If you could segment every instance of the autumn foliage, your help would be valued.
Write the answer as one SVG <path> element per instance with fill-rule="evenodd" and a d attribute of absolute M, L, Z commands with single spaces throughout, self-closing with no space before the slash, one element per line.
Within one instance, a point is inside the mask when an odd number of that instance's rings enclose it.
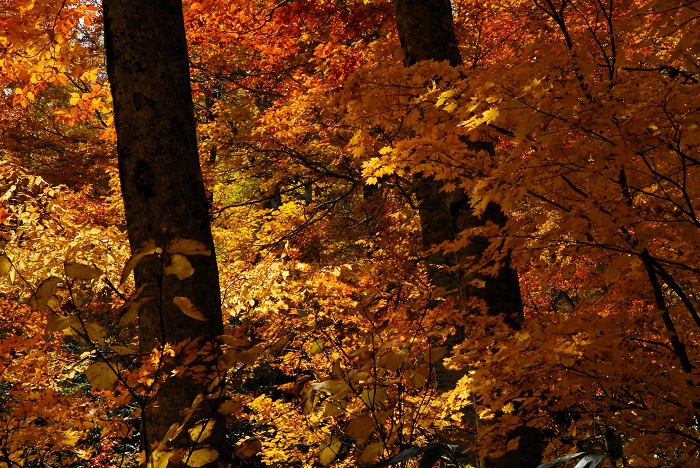
<path fill-rule="evenodd" d="M 116 165 L 114 118 L 104 62 L 101 7 L 90 0 L 0 0 L 0 389 L 0 467 L 77 466 L 200 466 L 219 460 L 222 466 L 365 467 L 392 459 L 400 466 L 431 466 L 440 460 L 481 467 L 521 450 L 532 427 L 541 445 L 541 463 L 578 452 L 600 453 L 601 466 L 659 467 L 700 466 L 700 214 L 700 14 L 697 3 L 685 0 L 520 0 L 451 2 L 463 66 L 426 61 L 405 68 L 392 3 L 385 1 L 186 1 L 184 7 L 200 156 L 210 207 L 226 331 L 217 344 L 159 343 L 149 354 L 138 350 L 138 309 L 150 300 L 135 287 L 130 273 L 144 257 L 160 259 L 164 276 L 191 277 L 191 256 L 208 254 L 186 238 L 144 245 L 140 256 L 129 253 Z M 415 181 L 428 176 L 443 183 L 444 190 L 465 192 L 477 216 L 496 203 L 508 218 L 503 227 L 490 222 L 464 231 L 434 249 L 458 257 L 461 277 L 495 276 L 505 263 L 517 269 L 526 319 L 517 330 L 476 297 L 462 297 L 431 284 L 422 242 Z M 161 389 L 182 373 L 213 384 L 181 413 L 183 419 L 161 443 L 144 450 L 142 414 Z M 202 405 L 210 405 L 227 419 L 226 448 L 207 445 L 214 426 L 196 418 Z M 205 319 L 185 296 L 174 302 L 190 318 Z M 477 256 L 463 251 L 475 237 L 485 246 Z M 171 447 L 172 438 L 189 437 L 189 449 Z M 605 431 L 623 446 L 616 454 Z"/>

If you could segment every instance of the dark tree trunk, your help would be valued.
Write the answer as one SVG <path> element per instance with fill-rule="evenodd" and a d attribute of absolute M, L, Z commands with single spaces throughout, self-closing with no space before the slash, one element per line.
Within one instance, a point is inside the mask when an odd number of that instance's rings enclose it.
<path fill-rule="evenodd" d="M 223 332 L 218 274 L 209 220 L 208 204 L 199 163 L 182 6 L 181 0 L 103 0 L 108 75 L 112 91 L 118 140 L 118 163 L 131 251 L 136 252 L 145 242 L 154 242 L 164 250 L 162 256 L 150 255 L 140 262 L 135 271 L 136 286 L 155 299 L 140 309 L 139 326 L 140 352 L 149 353 L 159 344 L 176 344 L 189 339 L 211 344 Z M 171 379 L 145 409 L 145 444 L 160 441 L 170 426 L 181 421 L 181 410 L 188 408 L 199 393 L 207 394 L 207 382 L 185 376 Z M 163 267 L 170 261 L 167 245 L 177 238 L 195 239 L 211 251 L 210 255 L 186 255 L 194 270 L 194 275 L 181 280 L 172 274 L 163 274 Z M 189 298 L 207 321 L 196 320 L 184 314 L 172 300 L 178 296 Z M 206 441 L 222 453 L 223 433 L 222 428 Z M 192 420 L 208 417 L 212 408 L 203 408 Z M 184 445 L 184 439 L 174 443 Z"/>
<path fill-rule="evenodd" d="M 514 329 L 519 329 L 523 320 L 523 310 L 517 273 L 509 265 L 507 257 L 496 277 L 484 276 L 476 272 L 465 275 L 461 259 L 473 256 L 477 258 L 487 245 L 487 239 L 475 238 L 464 250 L 451 254 L 433 253 L 427 258 L 428 274 L 433 284 L 462 299 L 476 296 L 484 300 L 490 314 L 503 314 L 505 322 Z M 404 54 L 404 62 L 407 68 L 423 60 L 448 61 L 453 67 L 463 64 L 455 34 L 450 0 L 393 0 L 399 37 Z M 483 214 L 475 216 L 470 206 L 470 200 L 464 192 L 457 190 L 447 193 L 443 191 L 445 181 L 419 177 L 416 182 L 416 193 L 422 232 L 423 247 L 428 250 L 446 241 L 454 240 L 457 234 L 466 229 L 485 225 L 489 221 L 503 227 L 508 220 L 498 205 L 490 203 Z M 539 431 L 523 428 L 514 437 L 521 436 L 521 446 L 497 460 L 487 460 L 480 465 L 491 468 L 510 466 L 527 468 L 537 466 L 541 459 L 542 446 L 538 442 Z M 438 367 L 438 387 L 449 388 L 462 374 Z M 493 143 L 476 141 L 469 143 L 470 150 L 494 152 Z M 483 280 L 485 287 L 479 289 L 469 284 L 475 279 Z M 454 337 L 448 340 L 447 346 L 454 345 L 460 337 Z"/>
<path fill-rule="evenodd" d="M 409 67 L 422 60 L 447 61 L 454 67 L 463 64 L 454 30 L 450 0 L 394 0 L 397 26 L 404 55 L 404 64 Z M 416 183 L 416 193 L 419 203 L 419 210 L 424 248 L 429 249 L 445 241 L 453 240 L 457 234 L 467 228 L 482 226 L 488 221 L 504 226 L 506 219 L 499 206 L 491 203 L 481 216 L 474 216 L 470 207 L 470 202 L 466 194 L 458 190 L 446 193 L 442 190 L 446 182 L 429 178 L 419 178 Z M 478 296 L 485 300 L 491 314 L 505 314 L 505 321 L 514 328 L 519 328 L 523 318 L 523 311 L 517 273 L 506 264 L 502 267 L 497 278 L 480 277 L 486 284 L 484 288 L 475 288 L 467 286 L 475 277 L 464 278 L 459 268 L 450 270 L 446 268 L 459 265 L 459 257 L 478 254 L 484 247 L 484 239 L 476 239 L 465 251 L 452 255 L 433 254 L 428 259 L 429 273 L 432 283 L 449 291 L 455 291 L 461 296 Z M 469 144 L 471 150 L 493 152 L 493 145 L 489 142 L 476 141 Z"/>

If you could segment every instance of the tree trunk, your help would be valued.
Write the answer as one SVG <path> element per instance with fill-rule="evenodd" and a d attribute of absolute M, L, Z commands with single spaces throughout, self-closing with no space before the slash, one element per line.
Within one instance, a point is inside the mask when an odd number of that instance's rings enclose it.
<path fill-rule="evenodd" d="M 103 0 L 108 75 L 113 97 L 118 144 L 118 163 L 126 216 L 127 229 L 132 252 L 136 252 L 149 241 L 164 249 L 162 255 L 148 255 L 135 268 L 136 288 L 144 287 L 143 295 L 153 296 L 154 300 L 142 307 L 139 313 L 140 351 L 149 354 L 157 345 L 176 344 L 189 339 L 211 344 L 223 331 L 218 274 L 209 219 L 208 205 L 199 163 L 182 6 L 181 0 Z M 161 440 L 170 426 L 182 421 L 181 410 L 189 408 L 198 394 L 206 394 L 209 382 L 178 374 L 167 382 L 145 409 L 142 437 L 148 454 L 153 444 Z M 207 255 L 184 254 L 194 269 L 194 274 L 181 280 L 176 275 L 163 273 L 172 256 L 167 248 L 172 241 L 179 238 L 194 239 L 211 252 Z M 185 314 L 172 300 L 178 296 L 188 298 L 207 320 L 196 320 Z M 224 440 L 222 426 L 206 442 L 223 454 Z M 203 403 L 192 421 L 207 418 L 216 413 Z M 181 447 L 187 443 L 185 436 L 173 444 Z"/>
<path fill-rule="evenodd" d="M 477 272 L 465 275 L 460 258 L 474 256 L 478 258 L 488 244 L 485 238 L 475 238 L 464 250 L 451 254 L 432 253 L 427 259 L 428 273 L 433 284 L 462 299 L 476 296 L 486 302 L 489 314 L 503 314 L 506 322 L 512 329 L 519 329 L 523 320 L 523 310 L 517 273 L 506 261 L 500 268 L 497 277 L 481 275 Z M 454 67 L 463 64 L 455 34 L 450 0 L 393 0 L 398 32 L 404 54 L 404 65 L 409 67 L 422 60 L 447 61 Z M 490 202 L 482 216 L 475 216 L 470 206 L 470 200 L 464 192 L 457 190 L 447 193 L 443 189 L 446 182 L 419 176 L 416 182 L 416 192 L 424 249 L 428 250 L 446 241 L 454 240 L 456 235 L 465 229 L 482 226 L 489 221 L 503 227 L 508 220 L 498 205 Z M 487 459 L 479 466 L 493 468 L 511 466 L 527 468 L 540 464 L 542 447 L 539 441 L 539 431 L 527 427 L 519 429 L 512 437 L 521 437 L 521 443 L 518 448 L 495 460 Z M 444 389 L 452 388 L 462 373 L 447 370 L 441 366 L 437 369 L 438 375 L 438 387 Z M 493 143 L 477 141 L 469 144 L 471 150 L 493 152 Z M 483 280 L 485 286 L 479 289 L 469 284 L 475 279 Z M 452 337 L 447 344 L 448 348 L 456 344 L 460 337 Z"/>

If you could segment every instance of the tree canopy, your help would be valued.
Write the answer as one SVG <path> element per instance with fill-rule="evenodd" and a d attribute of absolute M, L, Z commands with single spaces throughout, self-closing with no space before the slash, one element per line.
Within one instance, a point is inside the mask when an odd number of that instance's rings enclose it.
<path fill-rule="evenodd" d="M 114 106 L 106 66 L 102 6 L 91 0 L 0 0 L 0 423 L 0 467 L 73 466 L 333 466 L 471 466 L 514 466 L 525 445 L 541 442 L 540 462 L 645 467 L 700 465 L 700 311 L 700 11 L 696 2 L 685 0 L 521 0 L 436 2 L 450 5 L 456 52 L 419 56 L 406 41 L 432 13 L 396 27 L 406 0 L 185 1 L 183 5 L 197 145 L 214 248 L 190 233 L 165 239 L 134 238 L 119 179 Z M 211 344 L 149 337 L 147 347 L 137 325 L 153 306 L 145 289 L 164 279 L 193 283 L 186 294 L 167 293 L 182 322 L 217 327 L 195 299 L 205 257 L 217 261 L 224 332 Z M 162 439 L 146 441 L 146 407 L 185 376 L 207 384 L 188 403 L 175 405 L 180 418 Z M 426 223 L 426 180 L 433 196 L 449 201 L 448 218 L 466 213 L 479 222 L 455 223 L 449 236 L 425 238 L 441 226 Z M 492 295 L 521 297 L 523 315 L 516 320 Z M 216 438 L 213 419 L 200 413 L 205 405 L 226 420 L 226 442 Z M 178 179 L 191 169 L 171 161 L 158 167 Z M 154 279 L 133 281 L 132 271 L 154 266 Z M 517 272 L 518 280 L 499 281 L 505 271 Z"/>

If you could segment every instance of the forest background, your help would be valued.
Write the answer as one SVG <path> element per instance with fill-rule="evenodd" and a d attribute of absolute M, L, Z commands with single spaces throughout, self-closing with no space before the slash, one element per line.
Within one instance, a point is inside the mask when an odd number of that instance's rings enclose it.
<path fill-rule="evenodd" d="M 106 72 L 102 7 L 91 0 L 0 0 L 0 231 L 1 235 L 0 466 L 217 466 L 364 466 L 390 459 L 402 465 L 458 462 L 463 466 L 530 466 L 575 452 L 608 466 L 697 466 L 700 441 L 698 421 L 699 284 L 700 10 L 691 0 L 586 0 L 426 1 L 422 14 L 407 1 L 186 1 L 183 6 L 199 149 L 220 278 L 224 334 L 209 351 L 188 341 L 156 343 L 146 351 L 138 339 L 139 311 L 153 301 L 129 276 L 144 258 L 157 260 L 165 277 L 189 278 L 205 249 L 197 242 L 129 247 L 118 171 L 112 96 Z M 170 383 L 190 374 L 206 384 L 190 405 L 173 408 L 182 420 L 156 441 L 146 438 L 147 416 Z M 181 297 L 177 309 L 194 321 L 205 319 L 189 299 Z M 446 33 L 442 41 L 420 41 L 429 23 Z M 205 403 L 219 416 L 201 416 Z"/>

